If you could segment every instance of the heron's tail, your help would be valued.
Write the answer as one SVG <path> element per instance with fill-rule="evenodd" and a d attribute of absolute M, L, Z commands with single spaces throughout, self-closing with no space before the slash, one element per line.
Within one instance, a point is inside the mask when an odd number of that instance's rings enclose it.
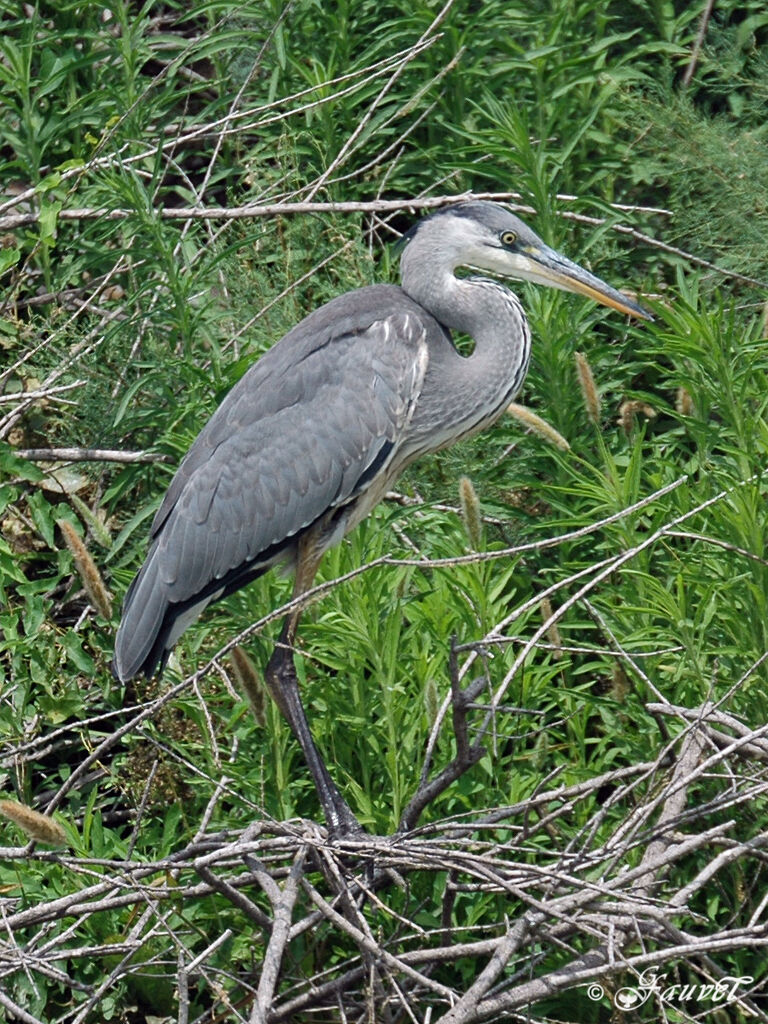
<path fill-rule="evenodd" d="M 221 578 L 215 577 L 195 592 L 189 585 L 182 600 L 172 600 L 173 585 L 167 584 L 168 560 L 164 558 L 163 548 L 155 541 L 142 568 L 132 582 L 124 599 L 121 622 L 116 636 L 112 669 L 114 676 L 123 683 L 142 673 L 150 678 L 158 668 L 161 672 L 173 647 L 189 626 L 196 620 L 209 604 L 233 592 L 262 574 L 284 554 L 284 548 L 276 545 L 268 551 L 265 559 L 246 562 L 224 574 Z"/>
<path fill-rule="evenodd" d="M 156 561 L 150 556 L 129 587 L 123 603 L 121 622 L 116 636 L 112 672 L 119 681 L 125 682 L 140 674 L 150 677 L 158 667 L 164 666 L 173 643 L 169 643 L 169 635 L 176 617 L 172 603 L 168 600 L 167 588 L 159 577 Z"/>

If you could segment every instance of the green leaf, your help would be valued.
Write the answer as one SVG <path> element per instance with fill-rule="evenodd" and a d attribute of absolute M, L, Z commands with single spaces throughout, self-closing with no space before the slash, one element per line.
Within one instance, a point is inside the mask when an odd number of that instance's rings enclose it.
<path fill-rule="evenodd" d="M 4 442 L 0 442 L 0 473 L 32 481 L 39 481 L 44 475 L 43 471 L 34 463 L 22 458 L 15 453 L 13 447 Z"/>
<path fill-rule="evenodd" d="M 0 248 L 0 275 L 4 273 L 9 269 L 17 264 L 21 256 L 21 250 L 17 247 L 11 247 L 9 248 Z"/>
<path fill-rule="evenodd" d="M 95 663 L 89 654 L 83 649 L 81 636 L 70 628 L 61 638 L 61 642 L 69 658 L 79 672 L 89 675 L 93 675 L 95 671 Z"/>
<path fill-rule="evenodd" d="M 26 582 L 26 577 L 19 567 L 18 560 L 4 540 L 0 537 L 0 589 L 4 581 L 11 580 L 21 583 Z"/>
<path fill-rule="evenodd" d="M 28 495 L 27 502 L 34 523 L 49 548 L 53 549 L 55 545 L 54 533 L 55 529 L 55 514 L 41 490 Z"/>
<path fill-rule="evenodd" d="M 38 222 L 41 238 L 46 244 L 51 245 L 55 244 L 58 215 L 62 208 L 63 204 L 60 200 L 50 201 L 46 199 L 41 202 Z"/>

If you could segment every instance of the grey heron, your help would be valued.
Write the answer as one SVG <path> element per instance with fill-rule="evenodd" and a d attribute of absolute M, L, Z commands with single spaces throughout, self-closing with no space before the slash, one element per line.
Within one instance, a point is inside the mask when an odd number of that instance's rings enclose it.
<path fill-rule="evenodd" d="M 186 454 L 153 520 L 148 556 L 127 592 L 115 644 L 113 671 L 121 682 L 162 669 L 174 644 L 207 605 L 232 593 L 280 562 L 295 570 L 294 594 L 301 595 L 311 586 L 322 554 L 365 518 L 408 464 L 489 426 L 503 413 L 522 385 L 529 362 L 531 335 L 518 297 L 488 275 L 540 283 L 584 295 L 628 315 L 651 319 L 640 305 L 550 248 L 516 216 L 493 202 L 467 200 L 422 218 L 405 236 L 400 262 L 401 285 L 372 285 L 341 295 L 308 315 L 255 362 L 225 398 Z M 292 654 L 299 615 L 289 613 L 265 673 L 268 688 L 303 749 L 332 835 L 359 831 L 357 820 L 336 787 L 314 743 L 301 701 Z M 469 335 L 476 343 L 470 356 L 461 355 L 452 341 L 452 329 Z"/>

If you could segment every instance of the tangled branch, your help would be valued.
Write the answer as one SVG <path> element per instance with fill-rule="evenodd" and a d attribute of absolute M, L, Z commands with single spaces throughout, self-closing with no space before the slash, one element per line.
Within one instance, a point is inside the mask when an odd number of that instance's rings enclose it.
<path fill-rule="evenodd" d="M 372 999 L 382 1020 L 422 1019 L 428 1006 L 442 1024 L 464 1024 L 516 1013 L 568 988 L 581 1001 L 600 991 L 604 996 L 664 965 L 682 966 L 688 979 L 726 979 L 716 960 L 734 949 L 768 947 L 765 899 L 747 928 L 724 923 L 706 929 L 696 901 L 737 861 L 745 874 L 764 859 L 768 833 L 747 834 L 735 811 L 768 792 L 768 727 L 753 730 L 711 704 L 687 710 L 658 702 L 647 709 L 674 722 L 679 736 L 659 749 L 654 759 L 572 785 L 547 786 L 524 803 L 437 821 L 416 831 L 330 844 L 321 828 L 309 822 L 259 823 L 235 835 L 204 832 L 171 857 L 158 861 L 92 859 L 13 848 L 2 851 L 6 859 L 56 861 L 73 877 L 70 894 L 25 906 L 21 897 L 5 898 L 0 992 L 20 973 L 55 975 L 68 985 L 73 963 L 84 958 L 115 964 L 104 976 L 110 984 L 136 970 L 175 976 L 179 993 L 199 978 L 226 999 L 235 1020 L 276 1024 L 311 1012 L 335 1015 L 341 1000 L 347 1019 L 359 1019 Z M 219 937 L 180 931 L 171 910 L 193 900 L 225 900 L 227 927 Z M 302 976 L 294 971 L 296 952 L 310 930 L 346 953 Z M 224 982 L 227 941 L 243 931 L 253 935 L 255 967 Z M 82 940 L 118 909 L 134 907 L 139 916 L 124 937 L 94 944 Z M 469 925 L 449 911 L 462 891 L 484 892 L 489 910 L 481 923 Z M 446 907 L 445 927 L 425 931 L 418 923 L 419 891 L 425 884 Z M 750 993 L 752 978 L 730 984 L 732 1004 L 758 1021 L 768 1018 Z M 83 993 L 77 1014 L 60 1020 L 84 1021 L 97 1011 L 106 989 L 104 982 Z M 39 1022 L 5 995 L 3 1005 L 21 1020 Z M 579 842 L 567 841 L 572 818 L 583 818 Z"/>

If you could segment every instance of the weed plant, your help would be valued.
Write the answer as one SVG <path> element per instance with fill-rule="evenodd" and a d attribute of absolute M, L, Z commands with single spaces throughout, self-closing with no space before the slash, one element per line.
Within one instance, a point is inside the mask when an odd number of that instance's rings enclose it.
<path fill-rule="evenodd" d="M 639 327 L 568 295 L 520 286 L 536 343 L 522 399 L 569 443 L 564 451 L 509 416 L 485 434 L 411 467 L 391 498 L 323 560 L 318 581 L 332 581 L 371 561 L 389 559 L 330 588 L 304 615 L 297 666 L 316 741 L 365 828 L 378 837 L 393 833 L 417 786 L 428 752 L 437 771 L 455 756 L 456 740 L 441 712 L 454 670 L 486 679 L 469 722 L 476 733 L 494 695 L 502 694 L 481 759 L 427 807 L 420 827 L 429 840 L 527 801 L 544 823 L 556 804 L 534 803 L 546 786 L 576 787 L 619 773 L 528 834 L 528 810 L 488 833 L 480 825 L 462 852 L 492 856 L 521 835 L 515 865 L 557 877 L 573 850 L 607 849 L 655 795 L 690 727 L 683 711 L 711 706 L 754 733 L 747 749 L 764 772 L 760 730 L 768 716 L 768 577 L 764 469 L 768 449 L 765 208 L 766 16 L 759 2 L 719 2 L 695 50 L 704 4 L 456 0 L 441 17 L 437 3 L 238 3 L 58 3 L 0 4 L 0 770 L 5 794 L 40 812 L 51 810 L 70 838 L 66 854 L 27 848 L 16 824 L 3 825 L 0 902 L 16 923 L 0 963 L 0 1011 L 9 1021 L 288 1020 L 287 1001 L 356 961 L 355 941 L 320 915 L 293 935 L 268 1018 L 252 1012 L 269 942 L 267 897 L 181 881 L 182 851 L 241 836 L 257 821 L 293 837 L 320 811 L 297 745 L 271 701 L 255 716 L 224 646 L 290 598 L 290 580 L 273 572 L 214 608 L 182 639 L 163 678 L 118 687 L 108 671 L 121 597 L 144 556 L 150 520 L 179 460 L 220 400 L 253 361 L 307 312 L 345 290 L 397 276 L 392 243 L 412 219 L 407 200 L 427 195 L 518 192 L 541 236 L 612 282 L 641 292 L 657 319 Z M 491 941 L 549 894 L 548 882 L 469 883 L 449 855 L 365 904 L 366 924 L 388 949 L 419 935 L 428 943 Z M 673 963 L 684 981 L 711 972 L 754 979 L 746 1008 L 764 1018 L 765 865 L 760 857 L 725 854 L 676 920 L 690 943 L 743 928 L 743 940 Z M 370 966 L 313 1020 L 365 1019 L 366 1006 L 378 1006 L 382 1020 L 435 1019 L 479 979 L 491 949 L 430 967 L 406 1018 Z M 764 776 L 743 796 L 722 797 L 719 763 L 691 789 L 697 830 L 717 832 L 718 852 L 765 845 Z M 591 920 L 567 941 L 530 939 L 461 1020 L 480 1020 L 527 978 L 554 977 L 600 946 Z M 530 1019 L 605 1021 L 611 992 L 599 1003 L 571 984 L 526 997 Z M 637 868 L 654 837 L 652 816 L 614 858 L 567 862 L 585 887 Z M 220 215 L 249 204 L 368 201 L 402 199 L 398 213 L 285 212 L 267 217 Z M 660 906 L 710 871 L 710 847 L 696 845 L 643 895 Z M 40 461 L 33 450 L 74 448 L 145 452 L 149 461 Z M 112 893 L 79 919 L 71 908 L 102 884 L 127 885 L 138 863 L 156 866 L 123 902 Z M 96 611 L 71 533 L 82 539 L 113 601 Z M 257 673 L 266 664 L 280 624 L 268 620 L 242 644 Z M 458 492 L 465 475 L 478 497 L 482 525 L 468 531 Z M 148 706 L 158 708 L 89 763 L 104 740 Z M 653 955 L 672 934 L 649 931 L 626 946 Z M 575 353 L 585 355 L 596 393 L 585 403 Z M 627 797 L 620 772 L 657 764 Z M 154 885 L 163 886 L 163 913 L 156 916 L 141 901 Z M 618 990 L 642 969 L 617 966 L 610 978 Z M 636 1010 L 638 1021 L 659 1019 L 653 1001 Z M 205 955 L 202 968 L 185 975 L 180 966 Z M 685 831 L 690 807 L 669 828 Z"/>

